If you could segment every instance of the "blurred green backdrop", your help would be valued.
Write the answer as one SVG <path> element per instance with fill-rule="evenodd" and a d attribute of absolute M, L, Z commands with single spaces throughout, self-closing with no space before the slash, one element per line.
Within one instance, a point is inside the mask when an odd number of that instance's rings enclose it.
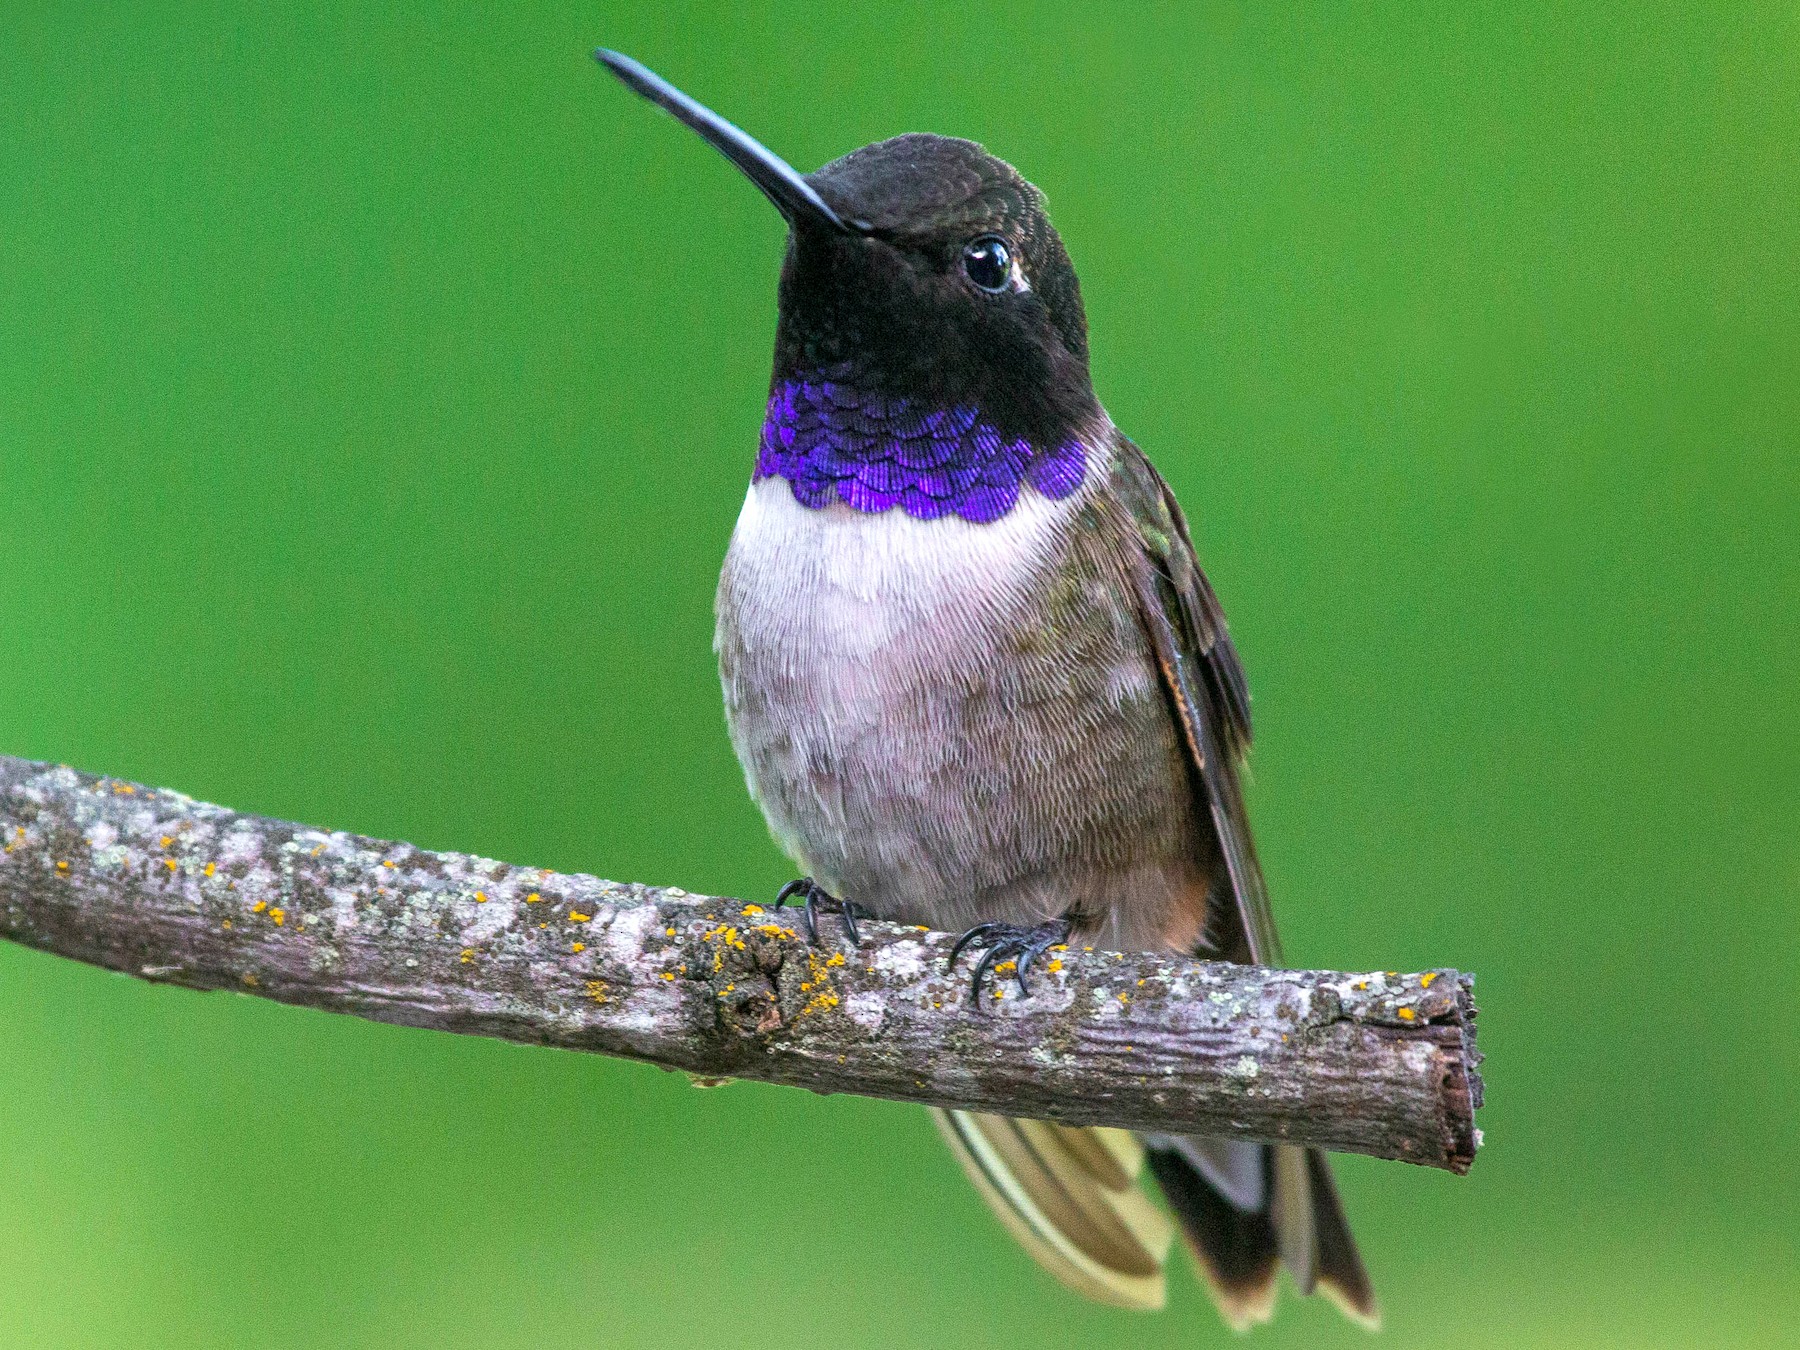
<path fill-rule="evenodd" d="M 1099 391 L 1184 497 L 1253 676 L 1260 731 L 1253 804 L 1293 960 L 1344 967 L 1456 964 L 1480 973 L 1490 1141 L 1468 1180 L 1354 1158 L 1340 1172 L 1396 1340 L 1477 1346 L 1775 1344 L 1796 1315 L 1800 656 L 1800 25 L 1792 4 L 1322 7 L 792 6 L 379 6 L 309 3 L 16 6 L 0 51 L 0 748 L 166 785 L 244 809 L 567 869 L 761 897 L 789 875 L 746 797 L 722 729 L 710 643 L 710 591 L 746 478 L 767 375 L 780 221 L 711 151 L 605 79 L 586 54 L 599 41 L 640 56 L 808 168 L 866 141 L 913 128 L 975 136 L 1044 186 L 1085 281 Z M 705 1094 L 653 1069 L 166 990 L 0 946 L 0 1344 L 41 1346 L 1192 1345 L 1226 1338 L 1187 1274 L 1160 1318 L 1090 1307 L 1043 1278 L 980 1206 L 916 1109 L 747 1086 Z M 1287 1300 L 1259 1345 L 1363 1344 L 1324 1307 Z"/>

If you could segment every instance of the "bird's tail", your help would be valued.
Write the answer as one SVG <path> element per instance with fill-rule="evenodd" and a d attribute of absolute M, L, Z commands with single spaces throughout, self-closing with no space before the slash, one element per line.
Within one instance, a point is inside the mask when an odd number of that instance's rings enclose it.
<path fill-rule="evenodd" d="M 1270 1318 L 1278 1270 L 1285 1263 L 1302 1293 L 1323 1292 L 1354 1320 L 1373 1327 L 1379 1320 L 1372 1290 L 1346 1223 L 1324 1155 L 1315 1149 L 1156 1135 L 1142 1139 L 1119 1129 L 1081 1129 L 970 1112 L 933 1110 L 934 1119 L 970 1179 L 1021 1245 L 1052 1274 L 1077 1293 L 1121 1307 L 1155 1310 L 1165 1303 L 1164 1263 L 1172 1241 L 1172 1226 L 1137 1185 L 1146 1158 L 1225 1320 L 1239 1330 Z"/>
<path fill-rule="evenodd" d="M 1379 1326 L 1379 1313 L 1369 1279 L 1346 1221 L 1325 1154 L 1316 1148 L 1156 1135 L 1145 1137 L 1148 1161 L 1225 1321 L 1239 1331 L 1270 1319 L 1274 1308 L 1278 1267 L 1286 1265 L 1300 1293 L 1324 1293 L 1352 1320 L 1373 1329 Z"/>
<path fill-rule="evenodd" d="M 1137 1186 L 1145 1151 L 1132 1133 L 1111 1129 L 1073 1129 L 1049 1123 L 955 1110 L 933 1109 L 934 1119 L 968 1176 L 1015 1238 L 1039 1263 L 1074 1291 L 1102 1302 L 1133 1309 L 1159 1309 L 1165 1301 L 1164 1265 L 1174 1234 L 1168 1219 Z"/>

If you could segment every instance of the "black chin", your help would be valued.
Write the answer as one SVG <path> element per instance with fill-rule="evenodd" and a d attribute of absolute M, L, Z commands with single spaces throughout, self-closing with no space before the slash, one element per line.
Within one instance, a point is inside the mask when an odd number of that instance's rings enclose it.
<path fill-rule="evenodd" d="M 773 380 L 828 380 L 929 410 L 974 409 L 1004 436 L 1048 448 L 1088 436 L 1104 420 L 1091 386 L 1085 351 L 1071 350 L 1035 295 L 981 295 L 957 278 L 927 272 L 927 264 L 885 240 L 795 230 L 781 274 Z"/>

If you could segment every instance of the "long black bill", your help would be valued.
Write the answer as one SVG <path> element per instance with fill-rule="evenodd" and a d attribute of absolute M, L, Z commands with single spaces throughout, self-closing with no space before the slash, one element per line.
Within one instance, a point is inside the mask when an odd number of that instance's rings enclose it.
<path fill-rule="evenodd" d="M 819 195 L 794 168 L 749 135 L 668 83 L 637 61 L 614 51 L 598 48 L 594 57 L 631 89 L 666 110 L 696 132 L 741 170 L 794 226 L 809 218 L 844 233 L 860 232 L 860 222 L 846 222 Z"/>

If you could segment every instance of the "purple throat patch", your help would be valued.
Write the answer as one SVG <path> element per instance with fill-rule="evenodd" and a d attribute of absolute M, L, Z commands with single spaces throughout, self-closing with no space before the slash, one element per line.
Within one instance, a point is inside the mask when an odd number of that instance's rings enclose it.
<path fill-rule="evenodd" d="M 909 516 L 922 520 L 954 515 L 977 524 L 997 520 L 1013 509 L 1025 484 L 1052 500 L 1067 497 L 1081 485 L 1088 467 L 1085 446 L 1073 439 L 1047 450 L 1020 439 L 1006 440 L 971 407 L 928 411 L 907 400 L 883 397 L 833 380 L 782 381 L 769 399 L 753 481 L 779 476 L 788 480 L 795 500 L 808 508 L 821 509 L 836 499 L 861 512 L 880 513 L 898 506 Z"/>

